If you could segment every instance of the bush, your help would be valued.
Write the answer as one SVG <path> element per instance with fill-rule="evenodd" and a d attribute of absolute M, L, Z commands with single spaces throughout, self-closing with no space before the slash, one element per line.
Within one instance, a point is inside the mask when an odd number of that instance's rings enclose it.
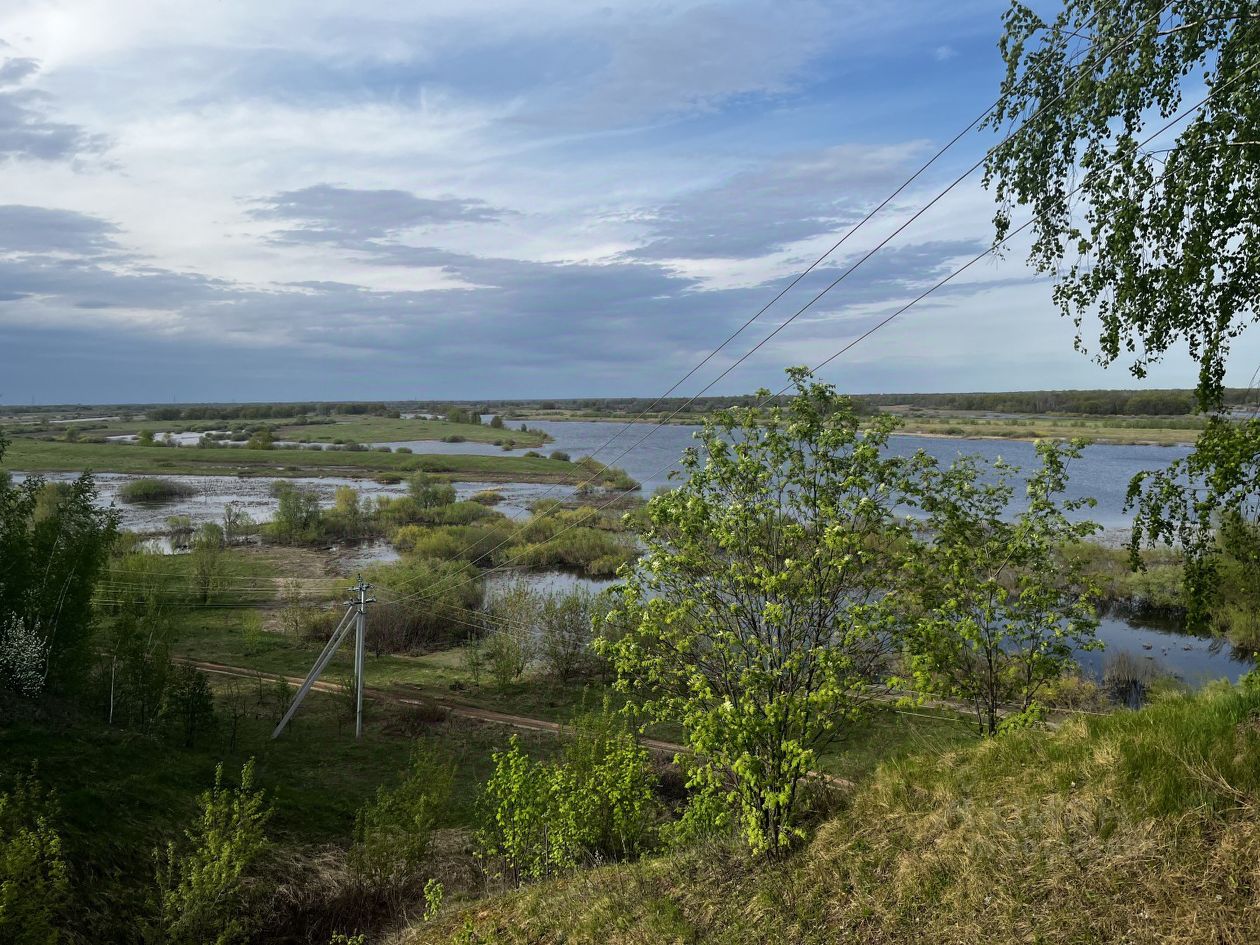
<path fill-rule="evenodd" d="M 128 481 L 119 490 L 120 500 L 131 503 L 162 502 L 189 497 L 195 494 L 195 489 L 187 484 L 173 479 L 146 478 Z"/>
<path fill-rule="evenodd" d="M 547 595 L 543 603 L 539 617 L 541 628 L 540 652 L 544 666 L 553 675 L 566 682 L 576 677 L 593 672 L 598 667 L 598 660 L 591 647 L 593 636 L 593 608 L 595 595 L 585 588 L 578 588 L 570 592 Z"/>
<path fill-rule="evenodd" d="M 562 450 L 555 450 L 550 453 L 548 458 L 552 460 L 564 462 L 570 462 L 571 458 L 570 454 Z"/>
<path fill-rule="evenodd" d="M 59 940 L 63 917 L 70 895 L 69 871 L 62 853 L 61 840 L 55 825 L 58 815 L 57 800 L 44 790 L 33 776 L 18 777 L 10 791 L 0 794 L 0 941 L 17 945 L 48 945 Z"/>
<path fill-rule="evenodd" d="M 454 777 L 453 764 L 437 757 L 417 741 L 413 749 L 408 770 L 402 782 L 392 789 L 379 787 L 375 798 L 357 813 L 353 843 L 350 854 L 350 867 L 358 883 L 368 890 L 397 899 L 407 887 L 418 882 L 434 829 L 446 814 Z"/>
<path fill-rule="evenodd" d="M 482 602 L 483 588 L 478 571 L 465 562 L 449 562 L 417 557 L 393 564 L 376 566 L 365 572 L 366 579 L 376 585 L 379 600 L 368 623 L 368 644 L 378 654 L 385 652 L 418 652 L 465 639 L 480 627 L 478 609 Z"/>
<path fill-rule="evenodd" d="M 606 708 L 601 712 L 579 715 L 560 759 L 550 762 L 531 760 L 514 735 L 507 750 L 494 754 L 495 770 L 486 787 L 481 808 L 481 825 L 478 835 L 481 854 L 493 870 L 518 882 L 572 869 L 584 861 L 609 858 L 626 859 L 649 848 L 657 809 L 654 793 L 655 782 L 647 752 L 625 725 L 622 718 Z"/>
<path fill-rule="evenodd" d="M 272 812 L 262 791 L 253 790 L 254 760 L 250 759 L 243 768 L 239 788 L 224 788 L 222 763 L 217 766 L 213 786 L 199 798 L 199 815 L 186 833 L 185 844 L 168 843 L 165 850 L 154 854 L 157 861 L 155 917 L 147 938 L 168 945 L 247 945 L 257 909 L 254 868 L 269 845 L 264 831 Z"/>

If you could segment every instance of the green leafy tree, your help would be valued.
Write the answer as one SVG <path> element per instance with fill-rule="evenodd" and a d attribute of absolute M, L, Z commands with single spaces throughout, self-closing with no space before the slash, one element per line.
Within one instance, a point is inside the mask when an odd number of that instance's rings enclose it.
<path fill-rule="evenodd" d="M 1044 112 L 991 154 L 986 171 L 999 199 L 998 234 L 1009 232 L 1014 207 L 1028 205 L 1035 220 L 1030 262 L 1054 279 L 1054 300 L 1077 327 L 1077 348 L 1087 349 L 1087 325 L 1097 324 L 1096 358 L 1105 365 L 1125 358 L 1137 378 L 1168 352 L 1184 345 L 1199 366 L 1197 405 L 1210 416 L 1191 456 L 1159 472 L 1141 473 L 1130 486 L 1130 500 L 1138 505 L 1131 545 L 1136 566 L 1143 543 L 1176 542 L 1187 554 L 1186 576 L 1192 623 L 1205 623 L 1221 556 L 1216 525 L 1224 513 L 1256 517 L 1254 484 L 1260 480 L 1260 420 L 1236 424 L 1222 414 L 1230 346 L 1260 315 L 1260 67 L 1260 13 L 1253 4 L 1212 0 L 1109 2 L 1102 0 L 1067 0 L 1052 21 L 1017 1 L 1007 11 L 1001 49 L 1007 67 L 1000 104 L 989 121 L 1000 129 L 1035 112 Z M 1152 150 L 1139 145 L 1151 131 L 1202 98 L 1204 86 L 1211 97 Z M 1075 54 L 1081 41 L 1091 45 L 1084 55 Z"/>
<path fill-rule="evenodd" d="M 879 416 L 864 431 L 849 401 L 798 367 L 789 371 L 797 394 L 785 406 L 722 409 L 706 422 L 699 447 L 685 453 L 681 486 L 651 499 L 639 529 L 645 553 L 627 579 L 619 611 L 610 618 L 620 637 L 598 644 L 617 670 L 619 687 L 640 700 L 651 716 L 680 722 L 700 763 L 692 767 L 692 787 L 728 781 L 744 837 L 753 851 L 778 854 L 801 835 L 797 822 L 801 785 L 823 746 L 854 722 L 861 704 L 887 674 L 896 618 L 888 595 L 906 559 L 905 523 L 895 515 L 897 503 L 913 492 L 915 473 L 925 458 L 889 456 L 888 439 L 896 421 Z"/>
<path fill-rule="evenodd" d="M 456 499 L 456 492 L 452 484 L 435 480 L 426 473 L 418 472 L 408 480 L 408 489 L 410 497 L 419 508 L 433 508 L 454 503 Z"/>
<path fill-rule="evenodd" d="M 222 585 L 226 561 L 226 541 L 224 530 L 217 523 L 207 522 L 198 527 L 191 542 L 190 560 L 194 590 L 199 603 L 209 603 L 214 593 Z"/>
<path fill-rule="evenodd" d="M 224 786 L 222 763 L 216 769 L 213 786 L 199 798 L 200 813 L 180 843 L 172 842 L 154 855 L 157 865 L 153 908 L 154 918 L 147 930 L 147 941 L 156 945 L 243 945 L 251 940 L 257 866 L 268 845 L 265 826 L 273 813 L 263 791 L 254 789 L 254 759 L 250 759 L 242 769 L 239 788 Z"/>
<path fill-rule="evenodd" d="M 166 688 L 162 715 L 185 748 L 194 748 L 198 738 L 214 728 L 216 722 L 214 700 L 205 675 L 193 667 L 180 665 L 174 668 Z"/>
<path fill-rule="evenodd" d="M 543 600 L 539 615 L 541 634 L 539 649 L 543 664 L 551 674 L 565 682 L 596 671 L 599 660 L 593 649 L 593 611 L 595 595 L 584 588 L 579 587 L 570 592 L 550 594 Z"/>
<path fill-rule="evenodd" d="M 299 488 L 288 482 L 277 481 L 272 484 L 272 492 L 278 501 L 276 515 L 267 529 L 276 540 L 286 543 L 295 543 L 312 540 L 318 536 L 322 519 L 318 494 L 311 490 Z"/>
<path fill-rule="evenodd" d="M 1016 719 L 1036 714 L 1038 692 L 1074 664 L 1073 651 L 1096 647 L 1095 589 L 1084 577 L 1080 565 L 1065 549 L 1086 539 L 1098 529 L 1091 521 L 1071 521 L 1068 516 L 1094 504 L 1092 499 L 1064 500 L 1068 460 L 1079 457 L 1079 449 L 1042 441 L 1036 445 L 1043 466 L 1027 482 L 1027 505 L 1012 518 L 1007 515 L 1015 494 L 1012 478 L 1019 471 L 998 460 L 992 475 L 974 456 L 959 457 L 949 466 L 925 471 L 922 493 L 926 536 L 908 565 L 913 575 L 901 597 L 910 604 L 906 645 L 908 681 L 915 691 L 963 701 L 971 706 L 982 734 L 996 734 L 1004 714 Z"/>
<path fill-rule="evenodd" d="M 97 506 L 98 491 L 92 476 L 85 474 L 72 482 L 52 488 L 39 477 L 29 477 L 21 483 L 0 489 L 0 634 L 5 666 L 21 650 L 24 679 L 34 670 L 29 660 L 39 658 L 40 687 L 70 688 L 84 680 L 93 660 L 93 593 L 117 533 L 117 513 Z M 0 460 L 6 443 L 0 439 Z M 6 668 L 6 679 L 17 686 Z"/>
<path fill-rule="evenodd" d="M 543 604 L 541 596 L 526 581 L 515 581 L 497 592 L 487 605 L 486 610 L 488 631 L 482 647 L 486 667 L 498 686 L 504 688 L 521 678 L 534 659 L 537 651 L 536 633 Z"/>
<path fill-rule="evenodd" d="M 17 945 L 53 945 L 60 941 L 65 911 L 70 899 L 69 871 L 63 856 L 60 837 L 55 825 L 58 815 L 58 804 L 33 775 L 17 778 L 11 790 L 0 794 L 0 941 Z"/>

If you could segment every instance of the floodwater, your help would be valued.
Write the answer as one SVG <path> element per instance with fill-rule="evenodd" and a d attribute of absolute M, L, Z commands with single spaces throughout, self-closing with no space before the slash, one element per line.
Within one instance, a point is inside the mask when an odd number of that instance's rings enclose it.
<path fill-rule="evenodd" d="M 657 489 L 671 484 L 670 471 L 678 471 L 682 451 L 695 444 L 694 434 L 701 428 L 693 425 L 648 425 L 592 421 L 529 421 L 529 426 L 546 431 L 555 440 L 536 450 L 545 455 L 554 450 L 564 451 L 574 459 L 590 455 L 609 465 L 620 467 L 642 484 L 642 495 L 649 496 Z M 1070 465 L 1067 498 L 1094 497 L 1098 505 L 1087 516 L 1102 526 L 1114 541 L 1119 531 L 1127 528 L 1132 518 L 1124 510 L 1126 489 L 1133 475 L 1146 469 L 1160 469 L 1189 453 L 1188 446 L 1096 445 L 1086 447 L 1080 460 Z M 946 463 L 961 454 L 977 455 L 989 462 L 999 458 L 1030 471 L 1038 466 L 1034 443 L 1015 440 L 969 439 L 901 435 L 891 438 L 892 451 L 905 457 L 920 449 Z M 416 442 L 372 444 L 411 447 L 414 451 L 487 455 L 523 455 L 527 449 L 506 451 L 488 444 Z"/>
<path fill-rule="evenodd" d="M 1185 633 L 1178 626 L 1137 621 L 1118 616 L 1103 616 L 1100 621 L 1096 636 L 1105 646 L 1100 650 L 1076 651 L 1075 656 L 1086 676 L 1101 683 L 1107 662 L 1119 653 L 1127 653 L 1140 662 L 1148 662 L 1157 675 L 1170 676 L 1192 688 L 1198 688 L 1210 681 L 1225 679 L 1235 682 L 1255 665 L 1250 655 L 1236 650 L 1222 638 L 1197 636 Z M 513 570 L 490 575 L 486 582 L 486 596 L 489 601 L 519 580 L 538 591 L 546 593 L 566 592 L 582 586 L 596 593 L 617 584 L 614 579 L 592 579 L 565 572 L 533 573 Z"/>
<path fill-rule="evenodd" d="M 168 529 L 167 519 L 172 516 L 187 516 L 196 525 L 206 522 L 221 522 L 227 503 L 235 502 L 257 522 L 268 521 L 274 514 L 279 502 L 271 494 L 271 479 L 222 476 L 187 476 L 139 477 L 127 474 L 97 473 L 95 477 L 100 494 L 100 505 L 114 505 L 120 513 L 120 526 L 124 529 L 139 532 L 162 532 Z M 318 493 L 322 507 L 331 507 L 336 489 L 341 486 L 351 486 L 364 497 L 406 494 L 406 484 L 385 485 L 368 480 L 329 477 L 325 478 L 285 478 L 286 482 Z M 130 504 L 119 500 L 119 492 L 124 484 L 138 478 L 163 478 L 182 483 L 194 490 L 192 495 L 167 502 Z M 77 477 L 72 473 L 47 473 L 43 477 L 51 481 L 70 481 Z M 14 473 L 19 480 L 23 474 Z"/>
<path fill-rule="evenodd" d="M 643 496 L 671 483 L 667 473 L 677 468 L 682 451 L 693 444 L 697 426 L 635 424 L 587 421 L 529 421 L 529 426 L 545 430 L 555 440 L 537 451 L 563 450 L 575 459 L 587 455 L 623 469 L 643 484 Z M 1078 654 L 1087 673 L 1100 678 L 1107 656 L 1124 651 L 1194 685 L 1216 678 L 1238 679 L 1253 663 L 1222 640 L 1202 638 L 1119 617 L 1104 617 L 1097 633 L 1106 650 Z M 119 507 L 123 528 L 149 532 L 164 532 L 168 515 L 186 515 L 196 523 L 221 520 L 227 502 L 238 502 L 257 522 L 269 519 L 277 508 L 267 479 L 214 476 L 170 476 L 194 488 L 194 496 L 159 505 L 130 505 L 116 501 L 118 489 L 134 475 L 98 474 L 102 502 Z M 1189 453 L 1188 447 L 1096 445 L 1086 448 L 1081 459 L 1070 466 L 1069 498 L 1092 496 L 1098 503 L 1087 515 L 1106 529 L 1101 539 L 1114 543 L 1124 538 L 1130 520 L 1123 504 L 1131 476 L 1145 469 L 1159 469 Z M 905 435 L 892 438 L 892 447 L 900 456 L 921 449 L 945 463 L 960 454 L 975 454 L 990 462 L 998 458 L 1029 470 L 1037 466 L 1034 444 L 1012 440 L 972 440 Z M 530 504 L 541 498 L 571 498 L 574 487 L 542 484 L 469 482 L 456 484 L 457 497 L 465 499 L 482 490 L 493 489 L 505 497 L 495 508 L 516 519 L 527 517 Z M 364 496 L 404 494 L 405 484 L 384 485 L 369 481 L 334 478 L 306 478 L 285 480 L 317 492 L 325 506 L 331 505 L 336 487 L 348 484 Z M 418 453 L 468 453 L 486 455 L 522 455 L 526 449 L 506 451 L 488 444 L 415 441 L 373 445 L 408 446 Z M 583 584 L 597 590 L 612 584 L 567 574 L 528 574 L 525 579 L 550 592 Z M 386 545 L 375 545 L 356 552 L 352 565 L 392 559 L 396 553 Z M 487 583 L 491 596 L 515 576 L 494 575 Z M 51 474 L 50 479 L 72 479 L 71 474 Z"/>

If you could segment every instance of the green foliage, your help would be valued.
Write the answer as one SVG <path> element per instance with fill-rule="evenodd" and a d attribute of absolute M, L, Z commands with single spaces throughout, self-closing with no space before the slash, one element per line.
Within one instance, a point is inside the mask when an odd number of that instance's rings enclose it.
<path fill-rule="evenodd" d="M 649 847 L 657 809 L 653 791 L 655 781 L 646 751 L 626 727 L 623 718 L 606 709 L 579 716 L 561 757 L 553 762 L 530 759 L 514 735 L 508 749 L 494 754 L 495 770 L 485 789 L 479 835 L 481 854 L 491 868 L 517 882 L 541 878 L 572 869 L 584 860 L 633 857 Z"/>
<path fill-rule="evenodd" d="M 801 784 L 824 745 L 851 724 L 866 693 L 888 669 L 895 618 L 889 593 L 906 561 L 905 525 L 893 512 L 899 497 L 912 494 L 922 454 L 908 459 L 886 455 L 893 420 L 881 416 L 863 431 L 849 402 L 800 368 L 789 372 L 797 393 L 786 407 L 725 409 L 706 422 L 699 447 L 684 454 L 682 485 L 649 501 L 641 538 L 646 552 L 628 578 L 615 622 L 623 631 L 619 639 L 598 644 L 618 673 L 618 686 L 639 700 L 652 716 L 682 723 L 689 746 L 701 760 L 692 778 L 711 783 L 710 768 L 731 781 L 742 833 L 752 851 L 778 854 L 802 835 L 797 823 Z"/>
<path fill-rule="evenodd" d="M 62 854 L 61 841 L 56 825 L 59 813 L 56 799 L 42 787 L 33 775 L 18 777 L 10 790 L 0 794 L 0 941 L 17 945 L 55 945 L 61 938 L 65 910 L 70 897 L 69 871 Z"/>
<path fill-rule="evenodd" d="M 117 531 L 117 512 L 96 507 L 98 492 L 93 478 L 88 474 L 51 491 L 39 477 L 30 477 L 20 484 L 0 489 L 0 628 L 0 662 L 7 682 L 39 676 L 41 687 L 70 688 L 82 681 L 92 660 L 92 595 Z M 0 459 L 5 445 L 0 441 Z"/>
<path fill-rule="evenodd" d="M 254 432 L 246 443 L 245 448 L 252 450 L 270 450 L 274 448 L 274 438 L 270 428 L 264 428 Z"/>
<path fill-rule="evenodd" d="M 400 890 L 417 881 L 430 847 L 433 831 L 446 815 L 454 776 L 453 764 L 437 756 L 432 749 L 417 743 L 413 750 L 409 767 L 401 783 L 392 788 L 380 787 L 373 801 L 363 807 L 356 817 L 354 843 L 350 855 L 350 865 L 360 883 L 377 890 L 385 889 Z"/>
<path fill-rule="evenodd" d="M 543 603 L 542 597 L 526 581 L 520 580 L 498 589 L 486 606 L 487 636 L 480 648 L 488 671 L 500 688 L 505 688 L 520 678 L 534 658 L 536 651 L 536 636 Z"/>
<path fill-rule="evenodd" d="M 214 728 L 216 721 L 214 701 L 205 675 L 193 667 L 181 665 L 173 668 L 165 692 L 161 715 L 185 748 L 194 748 L 198 738 Z"/>
<path fill-rule="evenodd" d="M 368 622 L 367 644 L 378 654 L 385 652 L 418 652 L 463 639 L 480 628 L 479 613 L 484 591 L 479 573 L 472 565 L 457 561 L 445 562 L 429 558 L 409 557 L 399 563 L 376 566 L 364 572 L 366 579 L 375 585 L 379 603 L 373 607 L 372 617 Z"/>
<path fill-rule="evenodd" d="M 264 526 L 265 533 L 274 540 L 284 543 L 297 543 L 314 540 L 319 537 L 322 518 L 318 495 L 312 491 L 299 488 L 288 482 L 277 481 L 272 484 L 272 494 L 278 498 L 278 507 L 273 521 Z"/>
<path fill-rule="evenodd" d="M 195 493 L 194 489 L 185 483 L 167 478 L 142 478 L 129 481 L 119 489 L 119 496 L 122 501 L 132 503 L 163 502 L 191 496 Z"/>
<path fill-rule="evenodd" d="M 600 662 L 592 647 L 595 594 L 585 588 L 579 587 L 567 593 L 553 593 L 544 598 L 538 617 L 541 630 L 539 653 L 543 664 L 547 671 L 567 683 L 577 677 L 594 673 Z"/>
<path fill-rule="evenodd" d="M 216 523 L 206 522 L 199 526 L 194 534 L 191 544 L 190 558 L 194 591 L 200 603 L 209 603 L 214 593 L 222 583 L 224 574 L 226 539 L 223 528 Z"/>
<path fill-rule="evenodd" d="M 217 766 L 213 787 L 199 798 L 200 813 L 180 844 L 170 842 L 163 851 L 154 851 L 157 863 L 154 920 L 148 929 L 147 941 L 164 945 L 244 945 L 251 940 L 253 871 L 268 844 L 264 829 L 272 813 L 263 792 L 253 788 L 255 762 L 251 759 L 243 768 L 238 788 L 224 787 L 222 765 Z"/>
<path fill-rule="evenodd" d="M 905 660 L 912 690 L 959 700 L 971 705 L 982 733 L 996 734 L 1005 706 L 1027 715 L 1041 689 L 1072 667 L 1074 650 L 1094 647 L 1096 589 L 1085 580 L 1077 559 L 1060 549 L 1083 541 L 1098 528 L 1091 522 L 1070 522 L 1068 515 L 1093 504 L 1093 500 L 1063 500 L 1069 460 L 1079 457 L 1079 446 L 1067 447 L 1045 441 L 1036 444 L 1042 465 L 1027 482 L 1027 504 L 1013 519 L 1006 516 L 1014 495 L 1013 477 L 1019 471 L 998 460 L 990 473 L 974 456 L 961 456 L 948 467 L 924 470 L 922 492 L 926 537 L 918 546 L 908 565 L 911 575 L 902 598 L 909 606 Z"/>
<path fill-rule="evenodd" d="M 1006 14 L 1001 50 L 1007 65 L 1001 100 L 988 121 L 997 129 L 1043 108 L 1050 112 L 992 151 L 986 171 L 1002 205 L 996 221 L 999 237 L 1009 231 L 1014 205 L 1031 206 L 1035 223 L 1031 263 L 1055 278 L 1054 299 L 1063 313 L 1075 320 L 1080 348 L 1086 319 L 1100 323 L 1096 358 L 1105 365 L 1132 356 L 1131 373 L 1144 378 L 1149 365 L 1184 343 L 1199 366 L 1197 408 L 1216 412 L 1226 401 L 1225 379 L 1232 342 L 1260 317 L 1260 259 L 1255 208 L 1260 205 L 1260 152 L 1255 142 L 1260 79 L 1254 60 L 1260 41 L 1260 19 L 1250 7 L 1216 0 L 1189 0 L 1170 9 L 1158 0 L 1113 5 L 1099 0 L 1068 0 L 1051 23 L 1017 0 Z M 1211 416 L 1191 455 L 1160 472 L 1140 474 L 1132 481 L 1128 499 L 1138 507 L 1131 541 L 1135 559 L 1144 542 L 1179 543 L 1187 555 L 1186 588 L 1192 625 L 1206 626 L 1221 554 L 1214 531 L 1219 513 L 1239 513 L 1257 521 L 1254 484 L 1260 476 L 1260 421 Z M 1204 85 L 1211 95 L 1155 154 L 1139 144 L 1153 127 L 1199 101 Z M 1079 30 L 1091 36 L 1092 53 L 1075 58 Z"/>
<path fill-rule="evenodd" d="M 411 477 L 408 482 L 409 495 L 418 507 L 425 509 L 451 504 L 457 499 L 454 487 L 449 483 L 436 480 L 424 473 L 420 472 Z"/>

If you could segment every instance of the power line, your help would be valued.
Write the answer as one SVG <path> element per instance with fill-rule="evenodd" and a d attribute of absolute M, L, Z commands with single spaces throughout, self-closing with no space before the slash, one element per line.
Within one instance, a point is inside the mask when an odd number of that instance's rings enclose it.
<path fill-rule="evenodd" d="M 951 183 L 806 303 L 663 420 L 649 427 L 646 433 L 612 459 L 608 465 L 612 465 L 635 449 L 743 363 L 798 318 L 839 285 L 982 166 L 992 153 L 1012 140 L 1053 107 L 1080 82 L 1079 77 L 1067 88 L 1040 106 L 1031 117 L 989 150 Z M 649 410 L 675 389 L 758 318 L 863 225 L 879 212 L 959 140 L 986 117 L 997 106 L 996 102 L 971 123 L 887 198 L 846 233 L 836 244 L 813 263 L 786 288 L 708 355 L 682 379 L 635 418 L 626 423 L 592 454 L 592 458 L 645 416 Z M 1128 34 L 1109 48 L 1108 56 L 1130 42 L 1140 29 L 1153 20 L 1158 21 L 1170 4 L 1165 4 L 1154 15 L 1141 22 Z M 597 473 L 577 485 L 579 489 L 599 478 Z M 490 553 L 512 540 L 510 536 L 491 549 Z M 515 533 L 523 531 L 523 525 Z"/>
<path fill-rule="evenodd" d="M 917 304 L 990 255 L 1011 239 L 1030 227 L 1036 222 L 1036 217 L 1030 217 L 1026 222 L 1011 231 L 960 267 L 942 279 L 815 366 L 813 370 L 817 372 L 889 324 Z M 1227 83 L 1213 89 L 1210 93 L 1197 103 L 1171 119 L 1144 140 L 1143 145 L 1155 139 L 1199 109 L 1231 83 Z M 546 544 L 607 508 L 622 497 L 618 495 L 603 506 L 596 507 L 585 519 L 570 523 L 540 544 Z M 758 409 L 792 388 L 790 383 L 776 393 L 765 398 L 753 409 Z M 1079 184 L 1068 193 L 1069 197 L 1079 192 L 1091 175 L 1087 173 Z M 518 554 L 502 565 L 489 569 L 488 573 L 500 570 L 520 558 Z M 1230 82 L 1235 82 L 1259 63 L 1255 63 L 1235 75 Z M 445 585 L 440 583 L 430 591 L 435 593 L 450 585 L 450 581 Z M 1150 186 L 1168 179 L 1166 175 L 1153 180 Z M 405 600 L 425 596 L 422 592 L 402 599 Z M 660 472 L 672 468 L 672 463 Z"/>

